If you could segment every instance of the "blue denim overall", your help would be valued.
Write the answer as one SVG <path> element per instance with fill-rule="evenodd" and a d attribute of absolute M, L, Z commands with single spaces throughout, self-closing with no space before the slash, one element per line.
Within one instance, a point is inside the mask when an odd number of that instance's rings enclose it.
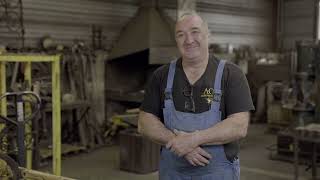
<path fill-rule="evenodd" d="M 210 153 L 212 157 L 209 164 L 205 166 L 193 166 L 183 157 L 179 157 L 165 147 L 162 147 L 159 171 L 159 176 L 160 180 L 239 180 L 240 171 L 238 159 L 231 163 L 226 157 L 223 145 L 209 145 L 207 146 L 201 146 L 206 152 Z M 224 60 L 221 60 L 218 66 L 215 78 L 214 87 L 214 100 L 211 104 L 210 110 L 202 113 L 189 113 L 177 111 L 174 106 L 172 91 L 174 76 L 175 75 L 176 61 L 171 62 L 169 70 L 165 92 L 166 97 L 163 110 L 164 116 L 164 123 L 167 128 L 173 131 L 175 129 L 187 132 L 193 132 L 197 130 L 202 130 L 213 126 L 217 123 L 221 121 L 221 111 L 219 110 L 221 97 L 221 83 L 225 62 Z"/>

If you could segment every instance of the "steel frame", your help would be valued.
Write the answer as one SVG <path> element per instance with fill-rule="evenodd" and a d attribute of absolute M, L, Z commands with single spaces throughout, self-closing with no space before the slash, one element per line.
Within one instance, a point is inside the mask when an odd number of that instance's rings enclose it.
<path fill-rule="evenodd" d="M 53 129 L 52 133 L 53 149 L 53 174 L 59 176 L 61 175 L 61 105 L 60 98 L 61 94 L 60 89 L 60 55 L 51 55 L 29 54 L 0 54 L 0 94 L 4 94 L 6 91 L 6 63 L 11 62 L 21 62 L 26 63 L 26 66 L 24 74 L 25 75 L 25 79 L 29 81 L 31 86 L 31 63 L 47 62 L 52 64 L 52 109 L 53 107 L 52 114 L 52 125 Z M 0 114 L 5 117 L 7 114 L 6 100 L 4 98 L 0 105 Z M 32 164 L 32 149 L 27 152 L 27 168 L 31 170 Z M 30 132 L 32 128 L 28 127 L 26 133 Z M 3 125 L 0 128 L 2 130 Z"/>

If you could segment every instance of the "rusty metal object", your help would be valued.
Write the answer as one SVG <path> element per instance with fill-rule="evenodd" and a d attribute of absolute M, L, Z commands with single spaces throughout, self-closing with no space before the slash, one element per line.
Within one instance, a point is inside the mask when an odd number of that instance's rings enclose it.
<path fill-rule="evenodd" d="M 59 176 L 54 175 L 42 172 L 28 169 L 19 167 L 19 168 L 21 172 L 22 178 L 25 180 L 77 180 L 75 179 L 65 177 Z"/>

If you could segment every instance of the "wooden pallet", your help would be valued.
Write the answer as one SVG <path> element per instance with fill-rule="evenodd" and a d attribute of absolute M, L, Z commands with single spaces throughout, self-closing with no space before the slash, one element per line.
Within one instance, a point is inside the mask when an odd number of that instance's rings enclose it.
<path fill-rule="evenodd" d="M 62 144 L 61 148 L 61 152 L 62 156 L 73 155 L 81 153 L 86 151 L 86 148 L 82 146 L 73 145 L 67 144 Z M 40 155 L 41 159 L 48 159 L 52 157 L 52 148 L 43 148 L 41 149 L 40 150 Z"/>

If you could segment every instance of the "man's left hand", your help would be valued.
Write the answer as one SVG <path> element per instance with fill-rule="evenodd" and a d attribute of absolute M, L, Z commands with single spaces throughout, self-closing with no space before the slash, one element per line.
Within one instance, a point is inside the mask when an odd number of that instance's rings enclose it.
<path fill-rule="evenodd" d="M 166 147 L 179 156 L 183 156 L 195 149 L 199 145 L 198 142 L 197 132 L 189 133 L 184 132 L 182 131 L 174 130 L 174 132 L 176 135 L 176 137 L 175 137 L 169 141 L 166 145 Z"/>

